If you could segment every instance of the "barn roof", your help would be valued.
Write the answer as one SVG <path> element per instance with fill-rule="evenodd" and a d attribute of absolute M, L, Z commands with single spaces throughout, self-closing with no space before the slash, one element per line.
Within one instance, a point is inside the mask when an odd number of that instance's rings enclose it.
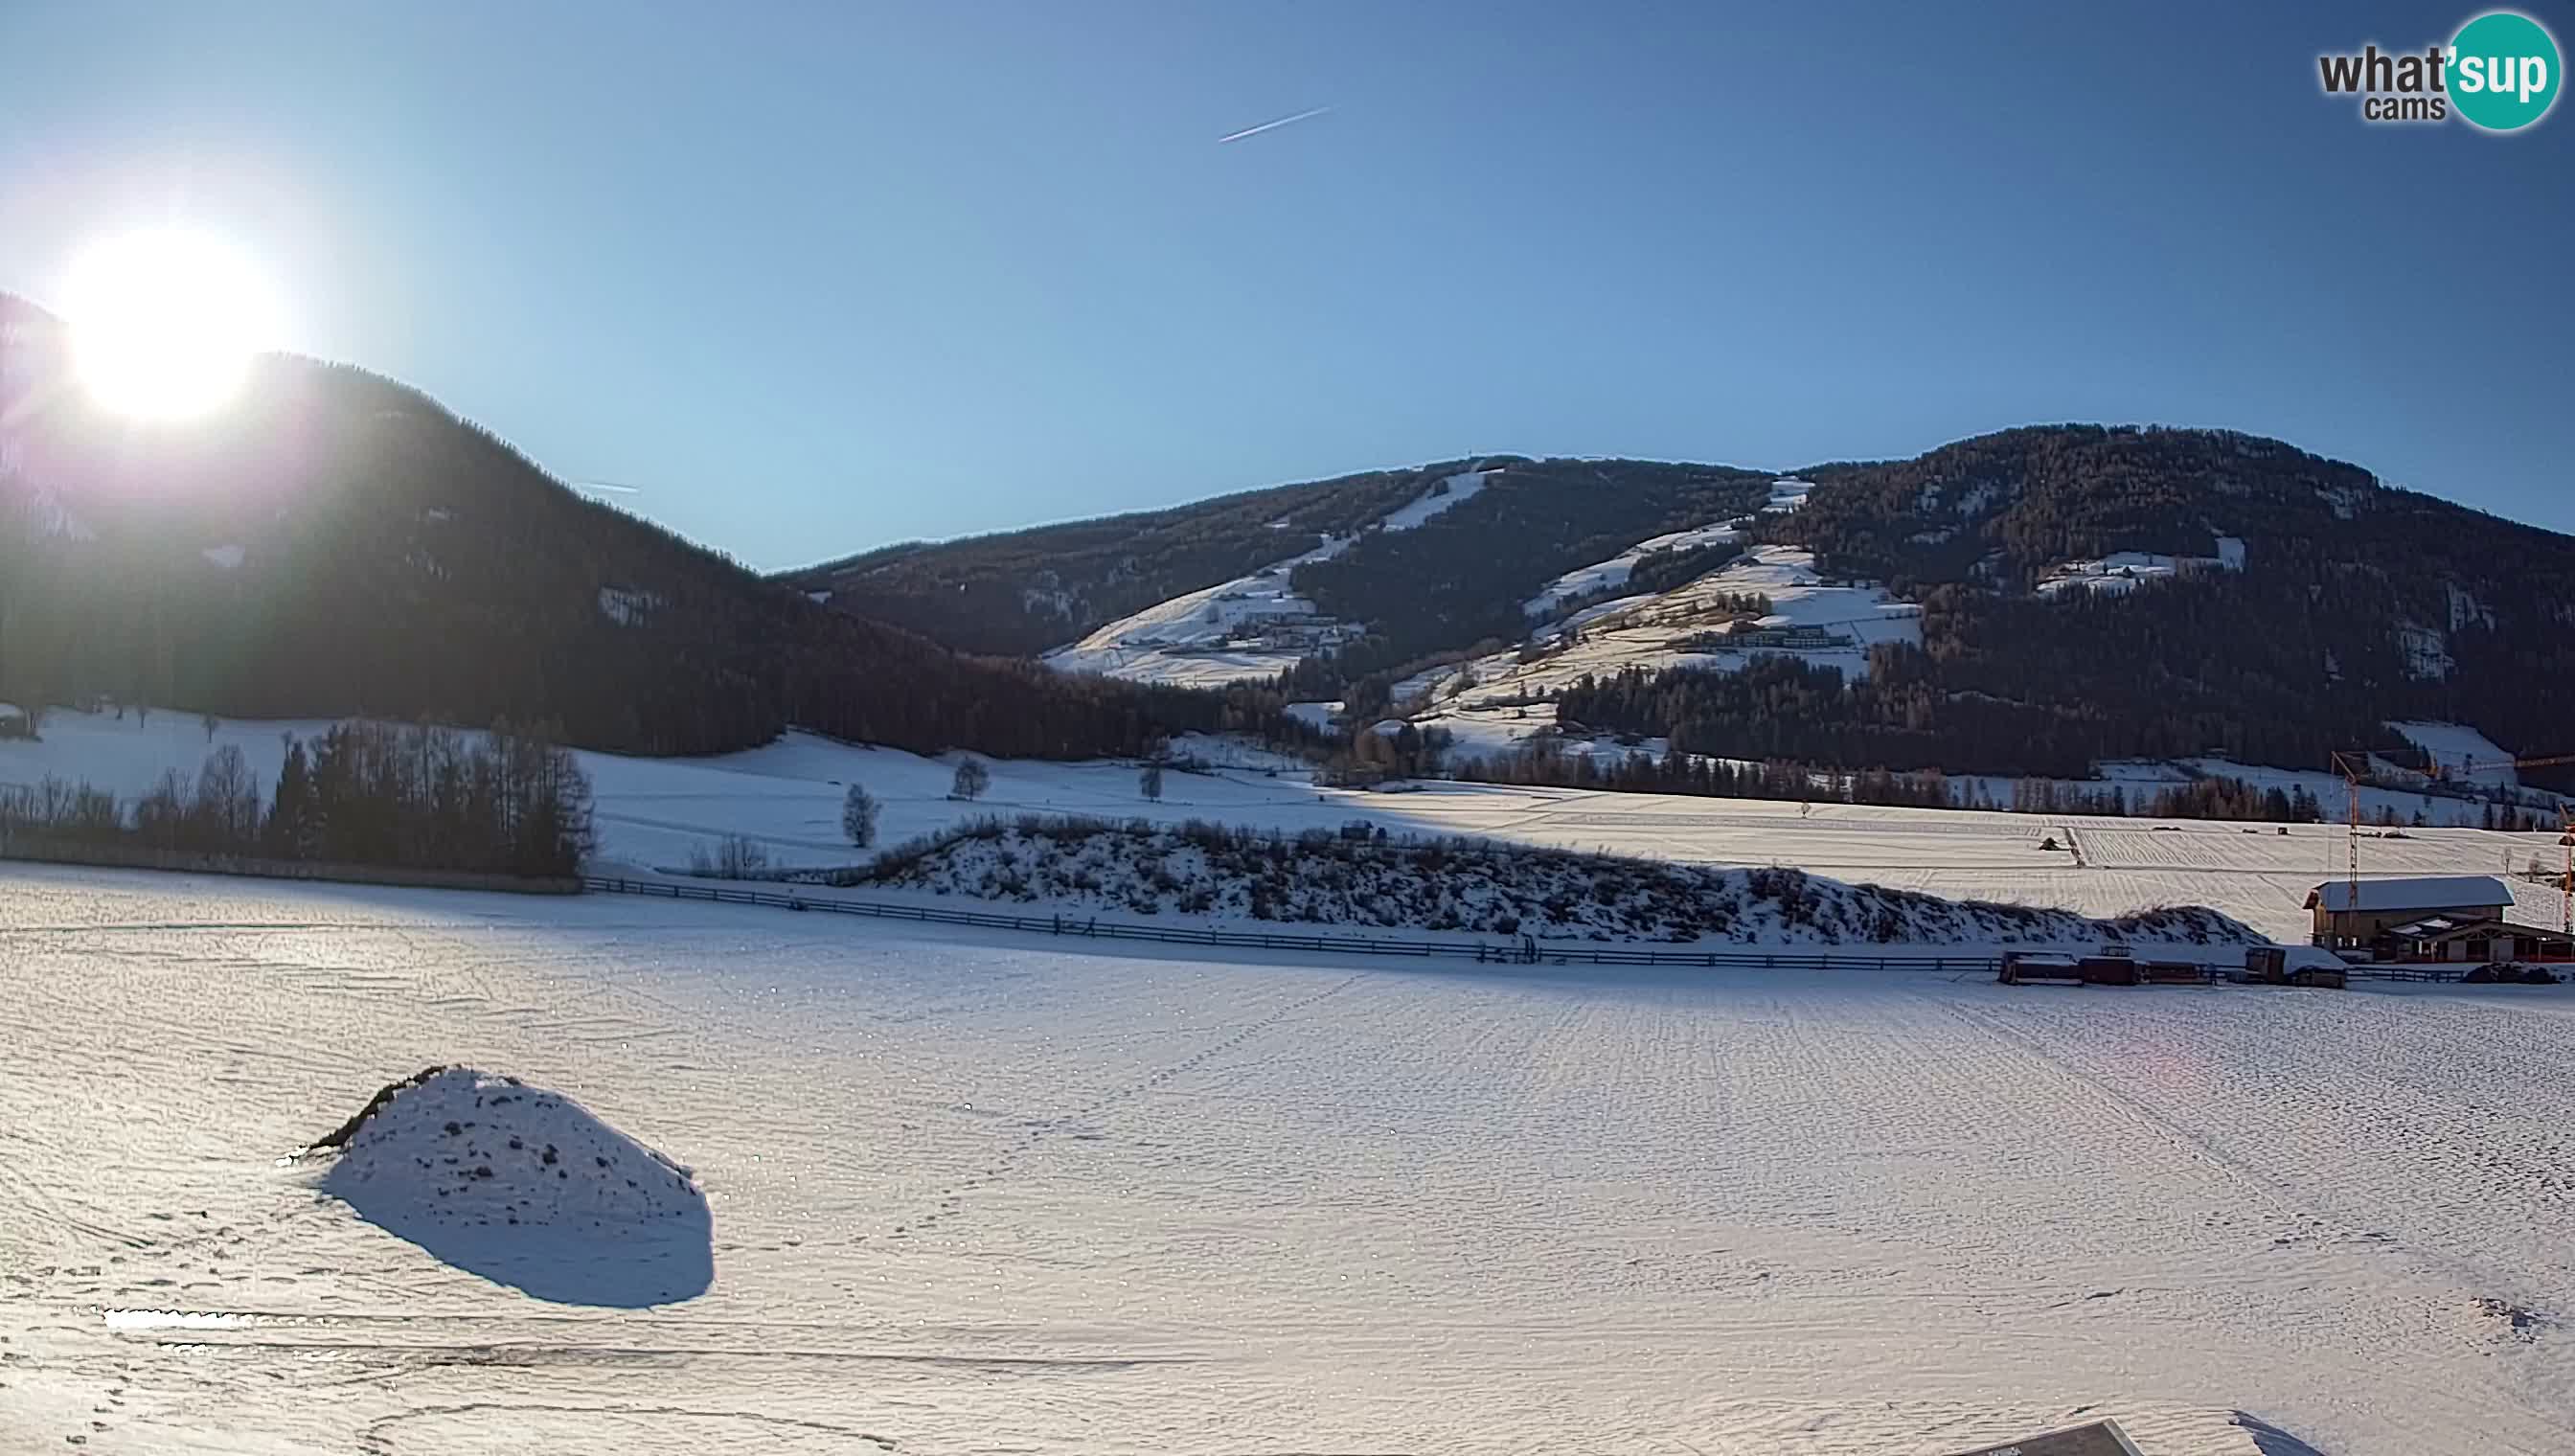
<path fill-rule="evenodd" d="M 2510 936 L 2562 940 L 2566 938 L 2565 932 L 2559 929 L 2521 924 L 2502 919 L 2435 916 L 2426 919 L 2392 927 L 2383 933 L 2395 938 L 2444 941 L 2479 937 Z"/>
<path fill-rule="evenodd" d="M 2305 907 L 2314 908 L 2321 902 L 2327 910 L 2428 910 L 2509 905 L 2515 901 L 2511 889 L 2495 876 L 2414 876 L 2361 880 L 2357 905 L 2352 902 L 2352 885 L 2345 879 L 2317 884 L 2305 899 Z"/>

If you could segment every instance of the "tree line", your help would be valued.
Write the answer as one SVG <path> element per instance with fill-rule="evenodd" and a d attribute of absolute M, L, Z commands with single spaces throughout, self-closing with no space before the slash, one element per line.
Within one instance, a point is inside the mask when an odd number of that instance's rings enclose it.
<path fill-rule="evenodd" d="M 2337 816 L 2305 785 L 2264 785 L 2223 773 L 2204 774 L 2181 783 L 2124 783 L 2035 777 L 2013 777 L 1998 794 L 1984 776 L 1879 767 L 1854 769 L 1829 763 L 1781 758 L 1750 761 L 1696 755 L 1674 747 L 1653 753 L 1631 734 L 1624 751 L 1579 751 L 1559 735 L 1547 734 L 1511 752 L 1466 759 L 1450 766 L 1449 775 L 1468 781 L 1720 797 L 2004 811 L 2046 815 L 2219 819 L 2286 823 L 2323 821 Z M 2482 807 L 2482 827 L 2511 831 L 2554 828 L 2556 820 L 2531 807 L 2488 801 Z M 2365 816 L 2372 824 L 2429 823 L 2421 809 L 2404 821 L 2383 804 Z M 1365 758 L 1354 756 L 1348 782 L 1366 782 Z"/>
<path fill-rule="evenodd" d="M 56 777 L 0 795 L 0 832 L 274 859 L 556 876 L 573 874 L 592 845 L 591 784 L 573 755 L 544 736 L 498 728 L 487 733 L 356 721 L 332 727 L 309 742 L 287 733 L 281 770 L 266 795 L 240 746 L 228 743 L 211 748 L 197 773 L 169 769 L 127 808 L 105 789 Z"/>

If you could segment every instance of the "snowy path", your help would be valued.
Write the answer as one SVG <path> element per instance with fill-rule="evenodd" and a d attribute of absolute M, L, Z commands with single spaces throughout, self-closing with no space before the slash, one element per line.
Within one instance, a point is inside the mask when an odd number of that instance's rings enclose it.
<path fill-rule="evenodd" d="M 1287 956 L 1230 964 L 604 897 L 557 902 L 9 866 L 0 882 L 0 1448 L 108 1453 L 833 1451 L 1941 1453 L 2051 1424 L 2088 1405 L 2119 1417 L 2152 1456 L 2248 1456 L 2262 1448 L 2224 1413 L 2249 1410 L 2333 1456 L 2557 1451 L 2575 1416 L 2575 993 L 2537 988 L 2342 995 L 2253 990 L 2025 991 L 1927 976 L 1389 968 Z M 276 1156 L 339 1122 L 384 1080 L 451 1058 L 529 1076 L 694 1167 L 714 1209 L 716 1283 L 702 1298 L 645 1312 L 548 1304 L 449 1268 L 315 1196 Z M 2545 1317 L 2520 1329 L 2480 1299 Z"/>

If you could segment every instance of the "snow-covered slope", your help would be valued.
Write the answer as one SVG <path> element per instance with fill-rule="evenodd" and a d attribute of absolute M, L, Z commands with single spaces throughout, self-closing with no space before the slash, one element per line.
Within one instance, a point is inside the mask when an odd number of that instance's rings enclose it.
<path fill-rule="evenodd" d="M 1772 482 L 1770 498 L 1762 508 L 1762 514 L 1788 514 L 1801 509 L 1806 503 L 1806 498 L 1814 488 L 1813 483 L 1794 477 L 1783 477 Z"/>
<path fill-rule="evenodd" d="M 1740 542 L 1743 532 L 1726 525 L 1714 524 L 1649 538 L 1604 561 L 1561 574 L 1523 605 L 1523 611 L 1532 618 L 1549 617 L 1571 601 L 1592 598 L 1625 585 L 1638 561 L 1653 553 Z"/>
<path fill-rule="evenodd" d="M 1828 581 L 1815 570 L 1812 554 L 1794 547 L 1761 546 L 1715 572 L 1670 591 L 1603 601 L 1532 633 L 1529 645 L 1433 672 L 1401 687 L 1421 699 L 1414 721 L 1424 728 L 1444 727 L 1488 749 L 1554 724 L 1550 696 L 1586 676 L 1608 677 L 1631 668 L 1653 671 L 1681 667 L 1730 672 L 1763 655 L 1777 655 L 1839 670 L 1848 678 L 1866 677 L 1868 649 L 1882 643 L 1920 643 L 1920 607 L 1895 600 L 1876 584 Z M 1769 599 L 1770 614 L 1749 620 L 1728 600 L 1756 594 Z"/>
<path fill-rule="evenodd" d="M 1313 550 L 1273 564 L 1255 573 L 1162 602 L 1100 628 L 1078 642 L 1045 655 L 1042 661 L 1059 670 L 1189 687 L 1219 687 L 1236 682 L 1273 678 L 1301 660 L 1358 634 L 1364 627 L 1318 616 L 1313 603 L 1295 594 L 1289 581 L 1296 567 L 1338 556 L 1359 538 L 1354 536 L 1328 539 Z M 1439 486 L 1376 522 L 1375 530 L 1408 531 L 1479 494 L 1487 472 L 1467 472 L 1445 478 Z"/>
<path fill-rule="evenodd" d="M 2480 787 L 2519 787 L 2519 774 L 2509 766 L 2515 755 L 2470 726 L 2417 721 L 2390 722 L 2387 727 L 2417 745 L 2447 774 L 2460 781 Z"/>

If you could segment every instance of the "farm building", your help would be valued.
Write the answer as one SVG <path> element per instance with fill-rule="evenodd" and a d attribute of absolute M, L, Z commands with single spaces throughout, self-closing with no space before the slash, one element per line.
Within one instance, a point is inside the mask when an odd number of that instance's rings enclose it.
<path fill-rule="evenodd" d="M 2459 922 L 2502 919 L 2515 900 L 2509 887 L 2495 876 L 2421 876 L 2362 880 L 2356 886 L 2344 879 L 2317 884 L 2303 902 L 2313 914 L 2312 944 L 2333 949 L 2363 949 L 2372 946 L 2385 930 L 2438 915 Z"/>
<path fill-rule="evenodd" d="M 2389 927 L 2377 936 L 2371 947 L 2374 958 L 2385 960 L 2486 962 L 2500 960 L 2563 960 L 2575 957 L 2575 942 L 2563 931 L 2518 924 L 2498 918 L 2460 919 L 2443 913 Z"/>

